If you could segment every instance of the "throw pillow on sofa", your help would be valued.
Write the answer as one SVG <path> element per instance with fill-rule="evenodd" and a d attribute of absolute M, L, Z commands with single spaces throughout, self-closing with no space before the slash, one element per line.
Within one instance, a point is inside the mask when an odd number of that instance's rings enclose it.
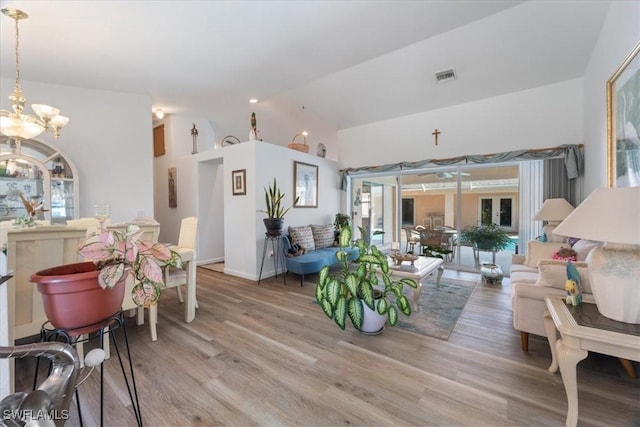
<path fill-rule="evenodd" d="M 591 250 L 601 245 L 601 243 L 584 239 L 581 239 L 574 243 L 572 248 L 576 253 L 576 257 L 577 261 L 584 261 Z"/>
<path fill-rule="evenodd" d="M 324 248 L 329 247 L 333 247 L 334 237 L 334 228 L 333 224 L 328 224 L 326 225 L 310 225 L 311 228 L 315 246 L 316 249 Z"/>
<path fill-rule="evenodd" d="M 566 261 L 543 259 L 538 262 L 538 267 L 539 277 L 536 285 L 546 286 L 561 289 L 565 289 L 565 283 L 567 279 L 567 273 L 566 269 L 567 263 Z M 588 273 L 588 263 L 578 261 L 572 263 L 577 269 L 581 279 L 581 288 L 582 292 L 592 293 Z"/>
<path fill-rule="evenodd" d="M 524 264 L 530 267 L 537 267 L 539 259 L 552 259 L 554 253 L 558 252 L 560 249 L 569 247 L 569 245 L 565 243 L 545 243 L 534 240 L 527 241 L 527 250 Z"/>
<path fill-rule="evenodd" d="M 310 226 L 306 226 L 292 227 L 290 225 L 289 230 L 290 239 L 292 245 L 296 244 L 306 249 L 306 251 L 310 251 L 315 250 L 315 245 L 312 230 Z"/>

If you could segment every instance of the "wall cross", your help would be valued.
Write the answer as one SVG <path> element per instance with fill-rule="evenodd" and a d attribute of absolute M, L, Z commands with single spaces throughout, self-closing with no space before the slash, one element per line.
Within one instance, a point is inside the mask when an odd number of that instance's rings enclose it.
<path fill-rule="evenodd" d="M 435 137 L 435 144 L 437 147 L 438 143 L 438 135 L 441 134 L 441 131 L 440 131 L 436 128 L 434 132 L 432 132 L 432 136 L 433 134 Z"/>

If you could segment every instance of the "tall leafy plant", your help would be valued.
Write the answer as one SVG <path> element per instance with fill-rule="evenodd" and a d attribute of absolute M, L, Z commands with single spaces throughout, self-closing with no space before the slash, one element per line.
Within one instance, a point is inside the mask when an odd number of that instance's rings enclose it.
<path fill-rule="evenodd" d="M 345 329 L 346 319 L 348 317 L 356 329 L 361 330 L 364 317 L 364 304 L 382 315 L 386 315 L 389 325 L 393 326 L 397 325 L 399 312 L 410 317 L 412 310 L 409 300 L 403 293 L 404 285 L 417 288 L 417 284 L 414 280 L 407 278 L 392 280 L 388 258 L 374 245 L 368 245 L 362 237 L 354 243 L 351 242 L 351 229 L 348 224 L 342 227 L 339 239 L 340 250 L 335 253 L 340 269 L 339 273 L 332 277 L 329 273 L 329 266 L 324 266 L 319 273 L 315 296 L 324 313 L 336 323 L 341 329 Z M 346 247 L 358 247 L 360 256 L 356 259 L 350 262 Z M 362 236 L 366 235 L 364 229 L 359 227 Z M 376 305 L 376 292 L 379 297 Z"/>
<path fill-rule="evenodd" d="M 299 196 L 296 197 L 292 205 L 287 208 L 283 207 L 283 200 L 285 196 L 281 191 L 277 184 L 276 178 L 274 178 L 273 182 L 274 183 L 265 188 L 265 193 L 266 213 L 268 218 L 283 218 L 286 214 L 299 200 Z"/>

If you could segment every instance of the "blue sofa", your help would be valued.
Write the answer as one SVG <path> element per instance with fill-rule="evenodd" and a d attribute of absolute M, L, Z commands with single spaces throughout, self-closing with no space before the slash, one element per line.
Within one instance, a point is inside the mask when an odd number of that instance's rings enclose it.
<path fill-rule="evenodd" d="M 297 256 L 289 256 L 289 251 L 292 246 L 289 236 L 283 236 L 283 248 L 287 272 L 292 272 L 300 275 L 300 284 L 303 285 L 304 281 L 304 275 L 318 272 L 326 265 L 337 265 L 336 252 L 341 248 L 337 247 L 328 247 L 307 251 L 305 254 Z M 349 260 L 354 260 L 359 256 L 359 252 L 358 248 L 346 248 L 349 255 Z"/>

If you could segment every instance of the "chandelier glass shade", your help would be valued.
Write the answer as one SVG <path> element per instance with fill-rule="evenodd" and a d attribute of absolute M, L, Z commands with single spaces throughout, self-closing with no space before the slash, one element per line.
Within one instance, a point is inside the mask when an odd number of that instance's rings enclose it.
<path fill-rule="evenodd" d="M 57 140 L 61 130 L 68 122 L 70 118 L 60 115 L 60 109 L 42 104 L 33 104 L 32 108 L 36 115 L 27 114 L 24 111 L 26 100 L 22 92 L 20 82 L 19 49 L 19 21 L 29 17 L 25 12 L 16 9 L 6 8 L 1 12 L 15 20 L 15 53 L 16 77 L 14 91 L 9 97 L 11 104 L 12 111 L 4 110 L 0 110 L 0 133 L 18 140 L 29 139 L 36 137 L 46 131 L 52 132 Z"/>

